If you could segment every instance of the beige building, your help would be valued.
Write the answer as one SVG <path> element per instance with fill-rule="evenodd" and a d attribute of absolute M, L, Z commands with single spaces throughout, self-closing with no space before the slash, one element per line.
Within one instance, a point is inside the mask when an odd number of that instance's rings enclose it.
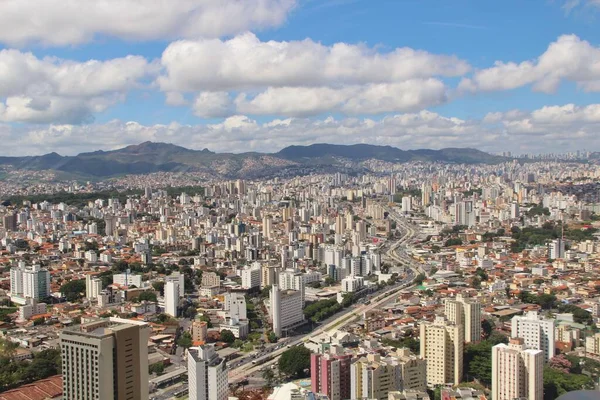
<path fill-rule="evenodd" d="M 464 326 L 464 339 L 466 343 L 477 342 L 481 340 L 481 305 L 479 302 L 466 298 L 459 294 L 455 299 L 447 299 L 445 303 L 445 315 L 448 320 L 456 324 L 460 324 Z"/>
<path fill-rule="evenodd" d="M 407 348 L 402 348 L 397 350 L 396 357 L 400 367 L 401 385 L 400 389 L 404 391 L 409 390 L 426 391 L 426 360 L 423 359 L 415 355 Z"/>
<path fill-rule="evenodd" d="M 400 389 L 401 380 L 400 377 L 400 368 L 397 363 L 393 363 L 381 358 L 380 354 L 369 354 L 365 357 L 361 358 L 351 365 L 350 373 L 351 377 L 351 399 L 360 399 L 364 398 L 381 400 L 387 399 L 389 391 L 396 391 Z"/>
<path fill-rule="evenodd" d="M 495 400 L 511 400 L 519 398 L 525 398 L 531 400 L 542 400 L 543 396 L 543 375 L 544 353 L 542 350 L 526 349 L 525 342 L 522 338 L 513 338 L 508 345 L 504 344 L 498 344 L 492 348 L 492 398 Z"/>
<path fill-rule="evenodd" d="M 434 322 L 423 322 L 420 326 L 420 357 L 426 359 L 427 365 L 427 384 L 430 386 L 461 383 L 463 373 L 463 362 L 464 336 L 463 325 L 450 322 L 443 317 L 437 317 Z"/>
<path fill-rule="evenodd" d="M 220 277 L 216 272 L 204 272 L 202 275 L 201 286 L 206 287 L 220 287 L 221 282 Z"/>
<path fill-rule="evenodd" d="M 60 343 L 62 354 L 63 400 L 148 400 L 148 339 L 150 328 L 146 323 L 118 318 L 101 319 L 66 329 L 60 335 Z"/>
<path fill-rule="evenodd" d="M 594 355 L 600 355 L 600 333 L 597 333 L 592 336 L 590 336 L 586 337 L 585 342 L 585 351 Z"/>
<path fill-rule="evenodd" d="M 207 322 L 203 321 L 194 321 L 192 324 L 192 338 L 193 342 L 205 342 L 207 337 L 207 332 L 208 326 Z"/>

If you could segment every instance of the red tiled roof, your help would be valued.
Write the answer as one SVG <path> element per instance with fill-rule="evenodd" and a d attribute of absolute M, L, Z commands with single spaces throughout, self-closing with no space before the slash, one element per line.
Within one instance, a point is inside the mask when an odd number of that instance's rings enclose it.
<path fill-rule="evenodd" d="M 15 389 L 0 393 L 0 400 L 43 400 L 57 398 L 62 396 L 62 376 L 58 375 L 46 379 L 35 382 L 31 384 L 25 385 Z"/>

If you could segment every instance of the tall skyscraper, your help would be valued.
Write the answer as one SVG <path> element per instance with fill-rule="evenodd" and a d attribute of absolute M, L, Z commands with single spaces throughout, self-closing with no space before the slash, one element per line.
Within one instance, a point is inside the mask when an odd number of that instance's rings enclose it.
<path fill-rule="evenodd" d="M 148 400 L 148 340 L 150 328 L 146 323 L 118 318 L 98 320 L 66 329 L 59 335 L 62 355 L 63 400 Z"/>
<path fill-rule="evenodd" d="M 164 295 L 165 313 L 174 317 L 178 317 L 178 307 L 180 296 L 179 297 L 180 292 L 179 281 L 167 281 L 164 288 Z"/>
<path fill-rule="evenodd" d="M 14 214 L 8 214 L 3 216 L 2 220 L 3 222 L 3 226 L 6 231 L 16 231 L 17 229 L 17 216 Z"/>
<path fill-rule="evenodd" d="M 226 362 L 218 356 L 213 345 L 202 345 L 204 346 L 190 348 L 188 351 L 188 363 L 189 397 L 190 400 L 226 400 L 228 396 L 228 376 Z"/>
<path fill-rule="evenodd" d="M 335 233 L 338 235 L 344 235 L 346 228 L 346 223 L 345 219 L 343 215 L 340 214 L 336 217 L 335 222 Z"/>
<path fill-rule="evenodd" d="M 512 318 L 512 323 L 511 336 L 517 338 L 523 338 L 527 349 L 543 350 L 545 361 L 549 361 L 555 355 L 555 321 L 552 319 L 546 319 L 540 316 L 535 311 L 531 311 L 522 316 L 516 316 Z"/>
<path fill-rule="evenodd" d="M 343 400 L 351 398 L 351 381 L 350 372 L 352 356 L 344 354 L 317 354 L 313 353 L 311 356 L 311 386 L 314 393 L 324 394 L 328 396 L 330 400 Z"/>
<path fill-rule="evenodd" d="M 492 399 L 497 400 L 511 400 L 520 398 L 524 398 L 530 400 L 541 400 L 543 397 L 543 373 L 544 355 L 541 350 L 526 349 L 523 338 L 513 338 L 508 345 L 504 344 L 498 344 L 492 348 Z"/>
<path fill-rule="evenodd" d="M 549 246 L 549 258 L 554 259 L 563 259 L 565 255 L 565 241 L 560 238 L 559 238 L 550 242 L 548 246 Z"/>
<path fill-rule="evenodd" d="M 420 326 L 420 354 L 427 362 L 427 384 L 431 386 L 460 383 L 463 375 L 463 365 L 464 333 L 462 325 L 449 322 L 443 317 L 437 317 L 434 322 L 422 322 Z"/>
<path fill-rule="evenodd" d="M 445 315 L 448 320 L 456 324 L 462 324 L 464 327 L 464 339 L 466 343 L 481 341 L 481 305 L 479 302 L 466 298 L 459 294 L 455 299 L 446 299 L 445 306 Z"/>
<path fill-rule="evenodd" d="M 280 290 L 279 285 L 273 285 L 270 294 L 270 309 L 273 331 L 279 338 L 285 330 L 301 324 L 304 320 L 302 305 L 303 300 L 301 291 L 288 290 L 284 291 Z"/>

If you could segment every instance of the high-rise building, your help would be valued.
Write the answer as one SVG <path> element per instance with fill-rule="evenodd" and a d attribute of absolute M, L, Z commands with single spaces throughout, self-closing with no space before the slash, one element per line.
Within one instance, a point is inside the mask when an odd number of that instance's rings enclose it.
<path fill-rule="evenodd" d="M 127 272 L 128 273 L 116 274 L 113 275 L 113 284 L 117 284 L 123 286 L 129 286 L 127 287 L 134 286 L 140 289 L 143 285 L 142 282 L 143 282 L 141 274 L 134 274 Z"/>
<path fill-rule="evenodd" d="M 185 276 L 179 272 L 174 272 L 170 275 L 166 276 L 165 281 L 165 285 L 166 287 L 166 283 L 171 282 L 169 281 L 176 282 L 178 285 L 179 291 L 179 295 L 180 297 L 184 297 L 185 293 Z"/>
<path fill-rule="evenodd" d="M 12 300 L 18 304 L 25 304 L 25 299 L 33 299 L 37 300 L 47 298 L 50 294 L 50 274 L 48 270 L 38 265 L 26 266 L 22 262 L 16 267 L 11 268 L 11 287 L 10 291 Z"/>
<path fill-rule="evenodd" d="M 476 342 L 481 340 L 481 305 L 479 302 L 466 298 L 459 294 L 455 299 L 446 299 L 445 304 L 445 314 L 447 319 L 451 322 L 457 324 L 462 324 L 464 327 L 465 342 L 467 343 Z"/>
<path fill-rule="evenodd" d="M 95 300 L 102 290 L 102 283 L 101 279 L 97 278 L 92 274 L 86 274 L 86 298 L 89 300 Z"/>
<path fill-rule="evenodd" d="M 492 399 L 497 400 L 511 400 L 521 398 L 531 400 L 541 400 L 543 397 L 543 375 L 544 355 L 541 350 L 526 349 L 523 338 L 513 338 L 508 345 L 504 344 L 498 344 L 492 348 Z"/>
<path fill-rule="evenodd" d="M 180 289 L 178 281 L 167 281 L 164 288 L 164 295 L 165 313 L 174 317 L 178 317 L 178 308 L 180 296 Z"/>
<path fill-rule="evenodd" d="M 351 382 L 350 371 L 352 359 L 352 355 L 330 353 L 328 354 L 316 354 L 314 352 L 311 356 L 311 385 L 313 393 L 326 394 L 330 400 L 343 400 L 351 398 Z"/>
<path fill-rule="evenodd" d="M 420 326 L 420 357 L 427 360 L 427 384 L 430 386 L 460 383 L 463 375 L 464 330 L 462 324 L 455 324 L 450 322 L 443 317 L 437 316 L 434 322 L 422 322 Z"/>
<path fill-rule="evenodd" d="M 338 235 L 344 235 L 346 228 L 345 219 L 343 215 L 340 214 L 336 217 L 335 222 L 335 233 Z"/>
<path fill-rule="evenodd" d="M 549 361 L 555 355 L 555 320 L 541 317 L 536 311 L 531 311 L 522 316 L 516 316 L 512 318 L 512 323 L 511 336 L 515 338 L 523 338 L 527 349 L 543 350 L 545 361 Z"/>
<path fill-rule="evenodd" d="M 194 321 L 192 324 L 192 341 L 195 342 L 205 342 L 207 337 L 207 332 L 208 326 L 207 322 L 203 321 Z"/>
<path fill-rule="evenodd" d="M 6 231 L 16 231 L 17 229 L 17 216 L 14 214 L 8 214 L 3 216 L 2 220 L 3 222 L 3 226 Z"/>
<path fill-rule="evenodd" d="M 364 399 L 362 398 L 382 400 L 387 399 L 389 392 L 400 390 L 401 384 L 400 366 L 394 361 L 382 358 L 379 354 L 369 354 L 365 357 L 362 357 L 351 365 L 351 399 Z"/>
<path fill-rule="evenodd" d="M 549 258 L 554 259 L 563 259 L 565 256 L 565 243 L 563 239 L 559 238 L 552 241 L 548 244 L 549 250 Z"/>
<path fill-rule="evenodd" d="M 261 285 L 261 269 L 260 264 L 253 264 L 248 266 L 241 271 L 242 284 L 242 288 L 246 289 L 250 289 L 262 286 Z"/>
<path fill-rule="evenodd" d="M 247 320 L 247 312 L 245 296 L 241 293 L 233 293 L 226 293 L 224 296 L 224 303 L 223 308 L 228 314 L 229 318 L 235 318 L 239 320 Z"/>
<path fill-rule="evenodd" d="M 206 287 L 220 287 L 221 281 L 220 276 L 215 272 L 206 272 L 202 273 L 201 286 Z"/>
<path fill-rule="evenodd" d="M 216 352 L 213 345 L 204 345 L 197 347 L 193 347 L 188 350 L 188 364 L 189 400 L 226 400 L 228 396 L 228 374 L 225 360 L 221 359 Z"/>
<path fill-rule="evenodd" d="M 272 224 L 273 224 L 271 216 L 265 216 L 263 217 L 262 226 L 262 231 L 263 237 L 267 239 L 271 239 L 272 231 Z"/>
<path fill-rule="evenodd" d="M 63 400 L 148 400 L 148 340 L 150 328 L 145 322 L 116 318 L 98 320 L 66 329 L 60 335 L 60 343 L 62 355 Z"/>
<path fill-rule="evenodd" d="M 299 291 L 288 290 L 284 291 L 280 290 L 279 286 L 275 284 L 272 287 L 270 294 L 270 311 L 274 333 L 280 338 L 284 330 L 300 325 L 304 321 L 304 317 L 302 305 L 303 301 L 301 292 Z"/>
<path fill-rule="evenodd" d="M 278 283 L 281 290 L 290 290 L 299 291 L 301 294 L 302 303 L 302 307 L 304 307 L 305 301 L 305 284 L 304 275 L 307 275 L 301 272 L 293 270 L 286 270 L 279 273 L 278 279 Z"/>

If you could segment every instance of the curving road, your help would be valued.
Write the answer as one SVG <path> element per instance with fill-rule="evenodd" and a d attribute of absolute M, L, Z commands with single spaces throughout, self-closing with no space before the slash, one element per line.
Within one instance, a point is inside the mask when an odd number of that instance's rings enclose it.
<path fill-rule="evenodd" d="M 361 315 L 365 312 L 372 310 L 393 300 L 398 291 L 414 287 L 413 283 L 417 274 L 423 272 L 421 266 L 409 257 L 405 258 L 400 257 L 397 253 L 399 249 L 406 247 L 407 242 L 415 236 L 417 232 L 414 227 L 408 224 L 394 211 L 388 208 L 389 215 L 393 219 L 402 227 L 405 233 L 401 238 L 389 247 L 387 255 L 398 263 L 408 268 L 406 275 L 402 280 L 380 292 L 373 294 L 371 303 L 348 308 L 342 312 L 336 315 L 335 319 L 321 326 L 308 334 L 295 337 L 288 340 L 283 348 L 278 349 L 256 358 L 256 365 L 244 364 L 229 370 L 229 382 L 234 383 L 244 379 L 277 362 L 278 358 L 287 348 L 287 346 L 293 346 L 301 344 L 309 337 L 317 335 L 332 330 L 338 329 L 355 321 Z"/>

